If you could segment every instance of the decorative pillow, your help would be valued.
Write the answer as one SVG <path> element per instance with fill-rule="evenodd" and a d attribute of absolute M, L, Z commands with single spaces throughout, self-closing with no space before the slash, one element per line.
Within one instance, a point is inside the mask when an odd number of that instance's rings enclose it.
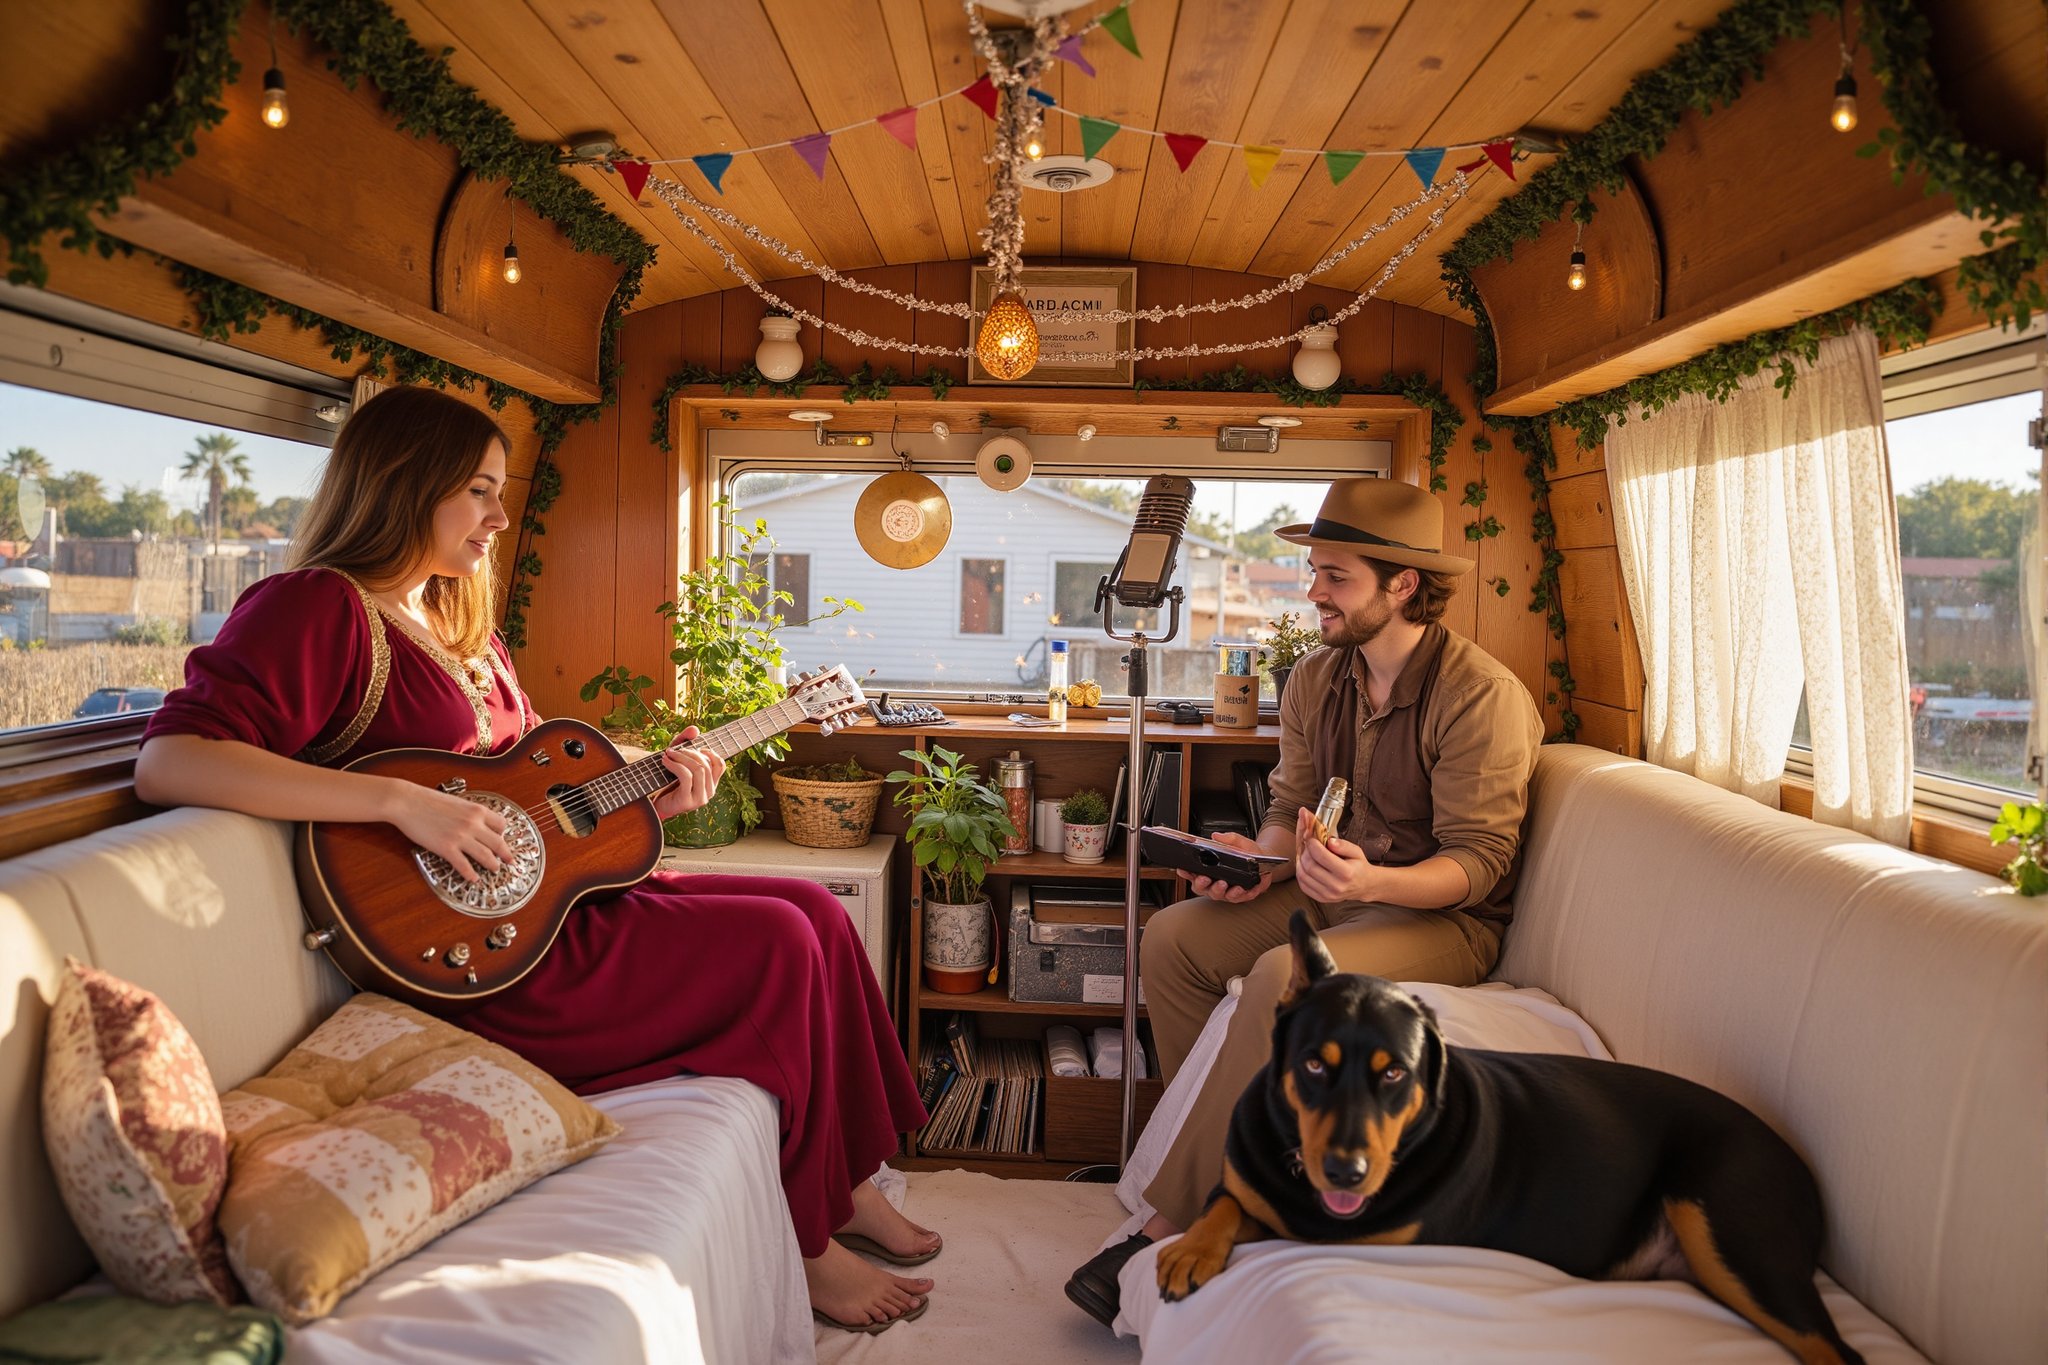
<path fill-rule="evenodd" d="M 185 1028 L 154 994 L 69 957 L 46 1032 L 42 1103 L 45 1149 L 69 1213 L 110 1280 L 130 1294 L 165 1304 L 202 1298 L 226 1306 L 238 1299 L 214 1219 L 228 1179 L 228 1147 L 222 1109 L 205 1062 Z"/>
<path fill-rule="evenodd" d="M 496 1044 L 388 998 L 367 994 L 355 996 L 266 1074 L 221 1097 L 233 1153 L 231 1178 L 218 1215 L 229 1259 L 253 1301 L 297 1325 L 319 1318 L 366 1279 L 533 1181 L 590 1153 L 621 1131 L 612 1119 L 580 1100 L 548 1075 Z"/>

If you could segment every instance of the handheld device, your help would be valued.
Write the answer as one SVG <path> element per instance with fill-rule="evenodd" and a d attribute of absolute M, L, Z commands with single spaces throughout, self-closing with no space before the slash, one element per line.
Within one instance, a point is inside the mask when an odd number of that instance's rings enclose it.
<path fill-rule="evenodd" d="M 1224 882 L 1228 885 L 1244 889 L 1255 887 L 1264 875 L 1287 861 L 1285 857 L 1234 848 L 1169 827 L 1145 826 L 1140 828 L 1142 854 L 1147 862 Z"/>

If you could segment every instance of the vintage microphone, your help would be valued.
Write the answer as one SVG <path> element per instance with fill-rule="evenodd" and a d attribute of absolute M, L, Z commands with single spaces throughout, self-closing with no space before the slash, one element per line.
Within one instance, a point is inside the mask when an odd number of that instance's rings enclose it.
<path fill-rule="evenodd" d="M 1125 861 L 1125 962 L 1123 986 L 1123 1024 L 1124 1052 L 1118 1174 L 1127 1165 L 1134 1141 L 1136 1059 L 1139 1051 L 1137 1023 L 1140 868 L 1140 829 L 1144 821 L 1143 800 L 1145 701 L 1148 693 L 1147 646 L 1152 642 L 1140 628 L 1126 637 L 1113 628 L 1113 605 L 1147 610 L 1170 603 L 1170 624 L 1157 643 L 1169 642 L 1178 634 L 1183 589 L 1169 586 L 1188 519 L 1196 486 L 1186 477 L 1162 474 L 1149 479 L 1136 512 L 1129 542 L 1109 574 L 1099 581 L 1095 601 L 1106 635 L 1132 646 L 1125 658 L 1130 706 L 1130 737 L 1127 777 L 1128 795 Z"/>

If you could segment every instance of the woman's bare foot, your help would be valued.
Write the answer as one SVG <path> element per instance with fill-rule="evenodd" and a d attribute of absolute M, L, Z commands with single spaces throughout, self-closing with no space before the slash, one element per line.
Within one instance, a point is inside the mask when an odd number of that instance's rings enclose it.
<path fill-rule="evenodd" d="M 896 1255 L 907 1258 L 923 1256 L 938 1250 L 942 1241 L 939 1235 L 912 1222 L 893 1206 L 872 1180 L 863 1180 L 856 1185 L 852 1193 L 854 1211 L 848 1222 L 837 1231 L 866 1237 Z"/>
<path fill-rule="evenodd" d="M 835 1242 L 829 1242 L 822 1256 L 802 1262 L 812 1309 L 840 1323 L 854 1326 L 891 1320 L 911 1310 L 933 1289 L 933 1280 L 895 1276 L 866 1261 Z"/>

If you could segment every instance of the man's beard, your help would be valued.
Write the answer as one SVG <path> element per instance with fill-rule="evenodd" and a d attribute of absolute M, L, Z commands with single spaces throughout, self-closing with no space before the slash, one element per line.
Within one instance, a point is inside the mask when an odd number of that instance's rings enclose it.
<path fill-rule="evenodd" d="M 1326 623 L 1320 623 L 1325 645 L 1340 648 L 1364 646 L 1376 638 L 1393 619 L 1393 609 L 1383 596 L 1376 596 L 1373 600 L 1355 610 L 1340 617 L 1334 628 Z"/>

